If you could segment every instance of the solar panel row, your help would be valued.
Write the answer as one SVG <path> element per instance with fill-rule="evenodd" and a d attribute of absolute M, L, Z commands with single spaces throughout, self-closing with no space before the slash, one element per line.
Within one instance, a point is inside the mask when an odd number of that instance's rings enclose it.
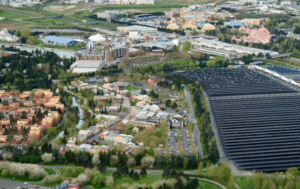
<path fill-rule="evenodd" d="M 246 69 L 211 69 L 213 70 L 191 71 L 184 71 L 177 74 L 198 82 L 209 95 L 213 115 L 215 119 L 218 132 L 221 144 L 226 157 L 234 162 L 238 169 L 245 170 L 253 170 L 267 172 L 285 171 L 290 167 L 300 167 L 300 94 L 294 90 L 265 76 L 254 71 Z"/>

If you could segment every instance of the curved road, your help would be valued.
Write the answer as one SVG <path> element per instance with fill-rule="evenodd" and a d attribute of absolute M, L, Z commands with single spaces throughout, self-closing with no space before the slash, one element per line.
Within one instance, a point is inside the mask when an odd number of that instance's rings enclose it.
<path fill-rule="evenodd" d="M 200 131 L 195 119 L 194 112 L 191 100 L 189 89 L 185 86 L 184 87 L 185 95 L 188 102 L 189 109 L 190 115 L 190 119 L 194 125 L 194 137 L 196 148 L 198 152 L 198 154 L 201 158 L 203 155 L 203 153 L 200 141 Z"/>

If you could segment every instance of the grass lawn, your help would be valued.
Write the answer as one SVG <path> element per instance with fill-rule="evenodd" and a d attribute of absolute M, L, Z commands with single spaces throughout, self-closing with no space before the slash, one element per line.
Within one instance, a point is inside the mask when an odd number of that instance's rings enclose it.
<path fill-rule="evenodd" d="M 57 173 L 52 169 L 48 168 L 44 168 L 45 172 L 49 175 L 54 175 Z"/>
<path fill-rule="evenodd" d="M 123 176 L 115 181 L 115 186 L 117 187 L 124 183 L 132 184 L 136 183 L 143 184 L 149 184 L 149 185 L 157 181 L 162 180 L 162 176 L 160 175 L 148 175 L 144 177 L 139 177 L 141 178 L 137 181 L 133 180 L 131 177 L 127 176 Z M 218 186 L 208 182 L 199 180 L 199 189 L 220 189 L 222 188 Z M 101 189 L 108 189 L 111 187 L 105 187 Z M 92 189 L 96 189 L 98 188 L 94 188 Z"/>
<path fill-rule="evenodd" d="M 36 183 L 36 185 L 47 187 L 55 187 L 58 185 L 54 183 Z"/>
<path fill-rule="evenodd" d="M 85 47 L 85 44 L 83 43 L 80 44 L 71 46 L 54 46 L 50 45 L 40 44 L 38 46 L 46 48 L 58 49 L 69 50 L 77 50 Z"/>
<path fill-rule="evenodd" d="M 58 168 L 56 169 L 60 172 L 60 176 L 65 177 L 67 177 L 67 173 L 66 170 L 68 169 Z"/>
<path fill-rule="evenodd" d="M 129 85 L 126 87 L 124 87 L 124 89 L 129 91 L 140 90 L 141 88 L 135 86 Z"/>
<path fill-rule="evenodd" d="M 29 176 L 26 176 L 22 177 L 9 175 L 7 176 L 2 176 L 1 174 L 0 178 L 4 178 L 5 179 L 17 181 L 22 182 L 38 182 L 42 180 L 43 179 L 37 179 L 39 180 L 35 179 L 30 179 Z"/>
<path fill-rule="evenodd" d="M 250 188 L 248 186 L 248 182 L 247 177 L 236 177 L 235 180 L 238 186 L 242 189 Z"/>
<path fill-rule="evenodd" d="M 12 11 L 8 11 L 1 9 L 0 10 L 0 17 L 6 17 L 4 18 L 9 20 L 13 19 L 24 18 L 28 18 L 32 17 L 32 15 L 23 13 L 16 12 Z"/>
<path fill-rule="evenodd" d="M 199 180 L 199 185 L 198 189 L 221 189 L 221 187 L 213 184 L 209 182 L 205 181 Z"/>

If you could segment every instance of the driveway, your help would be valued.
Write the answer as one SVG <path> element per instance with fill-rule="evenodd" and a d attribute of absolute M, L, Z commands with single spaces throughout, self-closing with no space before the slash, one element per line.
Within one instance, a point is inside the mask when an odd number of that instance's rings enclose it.
<path fill-rule="evenodd" d="M 190 119 L 191 121 L 194 125 L 194 138 L 197 151 L 199 156 L 202 157 L 203 155 L 203 153 L 200 141 L 200 131 L 195 119 L 194 112 L 191 100 L 189 89 L 185 86 L 184 85 L 185 95 L 188 102 L 189 109 L 190 115 Z"/>

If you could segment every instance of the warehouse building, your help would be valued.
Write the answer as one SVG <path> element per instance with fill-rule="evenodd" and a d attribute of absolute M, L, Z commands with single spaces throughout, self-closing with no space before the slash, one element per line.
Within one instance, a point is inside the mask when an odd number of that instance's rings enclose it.
<path fill-rule="evenodd" d="M 248 47 L 232 44 L 221 42 L 217 40 L 212 40 L 203 38 L 199 38 L 192 41 L 191 40 L 191 45 L 193 50 L 203 52 L 205 53 L 217 55 L 225 57 L 229 57 L 230 54 L 234 55 L 235 54 L 239 56 L 247 55 L 249 54 L 253 54 L 257 55 L 261 52 L 265 56 L 268 52 L 271 56 L 275 56 L 279 54 L 278 52 L 266 50 L 255 48 Z"/>
<path fill-rule="evenodd" d="M 126 33 L 132 31 L 139 31 L 143 32 L 152 31 L 157 31 L 157 29 L 155 28 L 148 27 L 136 25 L 132 25 L 134 26 L 117 27 L 117 31 L 124 32 Z"/>
<path fill-rule="evenodd" d="M 64 46 L 76 45 L 80 43 L 82 43 L 76 40 L 66 38 L 54 36 L 48 36 L 44 38 L 43 41 L 45 44 L 56 45 L 62 45 L 60 46 L 66 45 Z"/>

